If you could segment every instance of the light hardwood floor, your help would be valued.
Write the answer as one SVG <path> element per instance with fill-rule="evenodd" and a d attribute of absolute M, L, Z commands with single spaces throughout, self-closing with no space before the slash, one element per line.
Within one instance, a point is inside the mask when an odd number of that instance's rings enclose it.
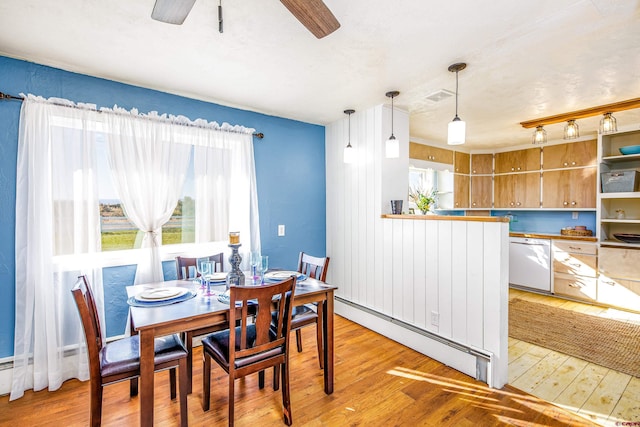
<path fill-rule="evenodd" d="M 336 315 L 335 322 L 336 363 L 335 368 L 335 392 L 328 397 L 322 390 L 322 372 L 318 367 L 315 345 L 315 332 L 311 327 L 303 330 L 304 349 L 303 353 L 291 352 L 291 383 L 293 426 L 501 426 L 592 426 L 596 424 L 563 409 L 509 386 L 497 391 L 457 371 Z M 58 392 L 27 392 L 23 398 L 10 403 L 7 396 L 0 397 L 0 426 L 84 426 L 88 424 L 89 404 L 88 382 L 67 381 Z M 269 385 L 259 391 L 255 375 L 236 382 L 236 426 L 282 426 L 281 394 L 273 392 Z M 195 348 L 194 391 L 188 398 L 190 426 L 222 426 L 227 424 L 227 376 L 220 368 L 214 367 L 212 374 L 212 410 L 204 413 L 201 406 L 202 386 L 201 350 Z M 105 387 L 103 426 L 138 426 L 139 398 L 129 399 L 127 382 Z M 169 400 L 168 373 L 157 374 L 155 405 L 156 426 L 173 426 L 178 424 L 179 404 Z M 267 373 L 267 384 L 271 382 L 271 374 Z"/>
<path fill-rule="evenodd" d="M 567 409 L 604 426 L 635 425 L 640 426 L 640 378 L 632 376 L 609 369 L 560 353 L 525 342 L 509 338 L 509 384 L 533 395 Z M 526 299 L 588 314 L 640 324 L 640 315 L 624 311 L 609 309 L 603 307 L 555 298 L 525 291 L 510 289 L 510 298 Z"/>

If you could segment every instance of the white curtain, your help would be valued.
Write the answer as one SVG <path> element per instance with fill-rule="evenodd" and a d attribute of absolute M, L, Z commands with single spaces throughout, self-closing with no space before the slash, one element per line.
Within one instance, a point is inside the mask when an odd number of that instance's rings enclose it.
<path fill-rule="evenodd" d="M 109 163 L 115 187 L 127 217 L 144 233 L 140 250 L 147 252 L 147 256 L 142 257 L 136 272 L 136 283 L 158 282 L 164 280 L 159 249 L 162 244 L 161 228 L 170 218 L 181 196 L 191 152 L 191 146 L 179 142 L 184 136 L 184 131 L 189 131 L 188 127 L 126 114 L 106 114 L 105 125 L 108 130 L 107 137 L 109 148 Z"/>
<path fill-rule="evenodd" d="M 92 107 L 72 108 L 52 104 L 41 98 L 30 96 L 22 103 L 17 158 L 15 261 L 16 274 L 14 364 L 10 400 L 18 399 L 28 388 L 56 390 L 66 380 L 72 378 L 87 380 L 89 376 L 86 356 L 76 349 L 84 347 L 84 335 L 70 290 L 79 274 L 87 274 L 92 285 L 99 309 L 103 309 L 102 274 L 94 255 L 100 251 L 99 212 L 95 171 L 94 128 L 91 124 L 97 112 L 86 109 Z M 57 103 L 65 103 L 65 100 L 50 100 Z"/>
<path fill-rule="evenodd" d="M 191 135 L 190 141 L 194 146 L 194 170 L 196 186 L 195 209 L 195 235 L 196 243 L 227 240 L 229 231 L 239 231 L 241 237 L 243 260 L 248 261 L 248 254 L 251 250 L 260 252 L 260 235 L 252 135 L 248 133 L 234 132 L 212 132 L 205 129 L 199 129 Z"/>

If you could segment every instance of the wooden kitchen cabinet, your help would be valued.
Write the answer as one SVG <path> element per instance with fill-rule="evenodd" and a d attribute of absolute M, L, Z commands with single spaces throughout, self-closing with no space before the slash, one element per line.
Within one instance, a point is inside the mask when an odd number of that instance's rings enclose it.
<path fill-rule="evenodd" d="M 553 247 L 554 293 L 579 299 L 592 302 L 596 300 L 597 296 L 597 244 L 588 242 L 574 241 L 553 240 Z"/>
<path fill-rule="evenodd" d="M 492 199 L 493 179 L 491 175 L 481 176 L 477 176 L 471 175 L 471 208 L 492 208 Z"/>
<path fill-rule="evenodd" d="M 467 153 L 456 151 L 454 153 L 454 172 L 461 174 L 469 174 L 470 170 L 470 155 Z"/>
<path fill-rule="evenodd" d="M 535 172 L 533 173 L 523 173 L 503 175 L 494 175 L 494 208 L 540 208 L 540 173 Z"/>
<path fill-rule="evenodd" d="M 471 154 L 471 174 L 488 175 L 493 174 L 493 154 Z"/>
<path fill-rule="evenodd" d="M 570 167 L 574 167 L 595 166 L 597 161 L 597 143 L 595 139 L 589 141 L 585 141 L 547 146 L 542 149 L 542 155 L 543 159 L 542 164 L 544 170 L 555 169 L 560 169 Z"/>
<path fill-rule="evenodd" d="M 498 174 L 516 172 L 538 171 L 541 167 L 541 148 L 534 148 L 530 149 L 520 150 L 497 153 L 495 155 L 495 173 Z"/>
<path fill-rule="evenodd" d="M 454 208 L 469 208 L 469 187 L 470 177 L 467 175 L 458 174 L 454 174 Z"/>
<path fill-rule="evenodd" d="M 595 167 L 586 167 L 584 168 L 548 171 L 542 172 L 542 208 L 596 208 L 596 173 L 597 171 Z"/>
<path fill-rule="evenodd" d="M 640 250 L 624 248 L 601 247 L 599 252 L 598 263 L 599 276 L 598 280 L 597 301 L 608 305 L 640 312 Z"/>
<path fill-rule="evenodd" d="M 409 144 L 409 158 L 429 161 L 453 165 L 454 163 L 454 151 L 442 148 L 411 142 Z"/>

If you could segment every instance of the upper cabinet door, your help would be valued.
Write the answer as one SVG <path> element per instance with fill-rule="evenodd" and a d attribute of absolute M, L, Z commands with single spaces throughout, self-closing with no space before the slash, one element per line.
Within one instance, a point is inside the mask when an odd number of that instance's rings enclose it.
<path fill-rule="evenodd" d="M 485 175 L 493 173 L 493 154 L 471 154 L 471 174 L 480 174 Z"/>
<path fill-rule="evenodd" d="M 423 160 L 453 165 L 454 161 L 454 153 L 452 150 L 411 142 L 409 143 L 409 158 L 414 159 Z"/>
<path fill-rule="evenodd" d="M 543 169 L 547 170 L 552 169 L 559 169 L 572 167 L 595 166 L 597 161 L 597 143 L 595 139 L 590 141 L 582 141 L 571 143 L 547 146 L 543 148 Z"/>
<path fill-rule="evenodd" d="M 455 155 L 454 168 L 455 173 L 465 174 L 469 174 L 470 170 L 470 155 L 467 153 L 455 151 Z"/>
<path fill-rule="evenodd" d="M 495 154 L 495 174 L 518 172 L 523 172 L 540 170 L 541 166 L 541 152 L 540 148 L 534 148 L 530 149 L 520 150 L 499 153 Z"/>

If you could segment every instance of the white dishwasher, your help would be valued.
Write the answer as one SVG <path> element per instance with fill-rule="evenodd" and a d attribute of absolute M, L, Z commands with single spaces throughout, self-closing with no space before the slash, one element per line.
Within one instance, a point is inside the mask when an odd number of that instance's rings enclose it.
<path fill-rule="evenodd" d="M 540 239 L 520 237 L 510 237 L 509 282 L 513 285 L 544 291 L 551 292 L 551 263 L 550 251 L 551 247 L 549 239 Z"/>

